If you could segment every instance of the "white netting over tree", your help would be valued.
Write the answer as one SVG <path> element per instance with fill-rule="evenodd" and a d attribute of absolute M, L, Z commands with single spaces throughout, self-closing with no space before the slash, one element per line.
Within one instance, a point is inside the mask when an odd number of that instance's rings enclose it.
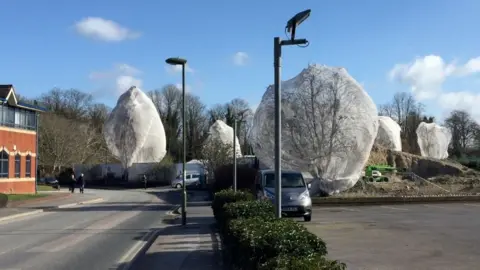
<path fill-rule="evenodd" d="M 344 68 L 336 68 L 319 65 L 310 65 L 298 75 L 292 79 L 282 82 L 282 169 L 291 169 L 311 173 L 317 180 L 312 187 L 312 193 L 321 190 L 330 194 L 345 190 L 353 186 L 359 179 L 370 154 L 378 130 L 377 109 L 371 98 L 363 89 L 347 72 Z M 269 85 L 255 114 L 253 126 L 249 136 L 257 157 L 270 168 L 274 168 L 274 87 Z"/>
<path fill-rule="evenodd" d="M 160 162 L 166 154 L 166 140 L 165 131 L 158 112 L 151 99 L 137 87 L 132 87 L 119 97 L 119 98 L 116 106 L 109 116 L 104 125 L 104 135 L 107 146 L 110 150 L 121 162 L 124 168 L 128 168 L 134 163 L 139 163 Z"/>
<path fill-rule="evenodd" d="M 221 120 L 216 120 L 214 124 L 209 128 L 209 134 L 204 144 L 210 147 L 215 145 L 222 144 L 222 145 L 218 147 L 231 147 L 233 150 L 233 139 L 234 133 L 233 128 L 229 126 Z M 235 137 L 235 152 L 237 157 L 241 157 L 242 155 L 241 147 L 239 142 L 238 137 Z M 229 152 L 232 153 L 234 152 Z"/>
<path fill-rule="evenodd" d="M 379 124 L 378 132 L 375 140 L 375 144 L 379 145 L 391 150 L 398 151 L 402 151 L 401 132 L 401 128 L 398 123 L 391 118 L 387 116 L 379 116 L 378 120 Z"/>
<path fill-rule="evenodd" d="M 418 127 L 416 131 L 417 136 L 417 140 L 422 156 L 427 157 L 440 159 L 444 159 L 448 158 L 448 147 L 451 141 L 452 137 L 450 130 L 434 123 L 429 123 L 421 122 Z"/>

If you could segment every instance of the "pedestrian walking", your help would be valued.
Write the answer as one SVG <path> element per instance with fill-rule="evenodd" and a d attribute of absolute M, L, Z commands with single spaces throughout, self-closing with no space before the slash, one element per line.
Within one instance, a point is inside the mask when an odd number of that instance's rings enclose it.
<path fill-rule="evenodd" d="M 81 173 L 78 179 L 79 189 L 80 187 L 80 193 L 84 194 L 82 193 L 84 193 L 85 184 L 85 180 L 84 175 L 85 174 Z"/>
<path fill-rule="evenodd" d="M 144 174 L 142 178 L 142 179 L 144 186 L 145 191 L 147 188 L 147 176 Z"/>
<path fill-rule="evenodd" d="M 72 172 L 71 177 L 71 193 L 74 193 L 76 184 L 76 181 L 75 176 Z"/>

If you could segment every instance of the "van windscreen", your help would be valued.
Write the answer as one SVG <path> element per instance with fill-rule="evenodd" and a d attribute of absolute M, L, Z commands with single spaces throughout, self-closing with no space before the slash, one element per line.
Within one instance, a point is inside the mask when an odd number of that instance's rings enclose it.
<path fill-rule="evenodd" d="M 282 188 L 298 188 L 305 187 L 305 183 L 303 178 L 301 174 L 297 173 L 282 173 Z M 266 173 L 265 176 L 266 183 L 265 187 L 270 188 L 274 188 L 275 186 L 275 175 L 272 173 Z"/>

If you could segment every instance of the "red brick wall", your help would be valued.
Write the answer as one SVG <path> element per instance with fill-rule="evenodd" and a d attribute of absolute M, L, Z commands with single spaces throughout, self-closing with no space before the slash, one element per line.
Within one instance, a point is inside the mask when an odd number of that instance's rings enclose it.
<path fill-rule="evenodd" d="M 31 193 L 35 192 L 35 182 L 34 178 L 36 173 L 35 169 L 36 153 L 36 133 L 32 131 L 17 129 L 19 130 L 5 127 L 0 127 L 0 148 L 3 147 L 7 149 L 10 154 L 9 159 L 9 179 L 4 178 L 0 180 L 0 192 L 5 193 Z M 20 178 L 15 178 L 15 151 L 21 154 L 21 165 Z M 25 176 L 26 168 L 26 153 L 31 152 L 31 174 L 28 178 Z"/>
<path fill-rule="evenodd" d="M 8 193 L 17 194 L 30 194 L 35 193 L 35 181 L 21 181 L 19 182 L 0 182 L 0 193 L 5 193 L 10 194 Z M 4 181 L 7 179 L 2 179 L 2 181 Z"/>

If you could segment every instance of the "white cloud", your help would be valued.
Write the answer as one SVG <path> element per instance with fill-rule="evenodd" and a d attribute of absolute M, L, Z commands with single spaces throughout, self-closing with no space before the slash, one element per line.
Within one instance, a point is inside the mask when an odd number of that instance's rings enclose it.
<path fill-rule="evenodd" d="M 452 64 L 446 64 L 440 56 L 430 55 L 422 58 L 417 58 L 413 63 L 405 64 L 398 64 L 390 71 L 389 76 L 392 79 L 410 85 L 411 90 L 418 100 L 432 99 L 441 89 L 441 87 L 447 77 L 451 75 L 455 70 L 455 66 Z"/>
<path fill-rule="evenodd" d="M 132 77 L 134 76 L 125 75 L 121 75 L 116 78 L 116 88 L 120 93 L 125 91 L 131 87 L 134 86 L 141 88 L 142 86 L 142 80 L 138 78 Z"/>
<path fill-rule="evenodd" d="M 438 102 L 441 107 L 446 111 L 459 110 L 464 110 L 470 113 L 475 120 L 480 124 L 480 93 L 471 92 L 465 91 L 459 92 L 446 92 L 441 94 L 438 98 Z"/>
<path fill-rule="evenodd" d="M 182 66 L 180 65 L 172 65 L 166 64 L 165 66 L 165 70 L 170 74 L 178 73 L 182 71 Z M 189 73 L 193 73 L 195 71 L 192 68 L 191 69 L 187 63 L 185 66 L 185 72 Z"/>
<path fill-rule="evenodd" d="M 470 59 L 464 65 L 459 65 L 454 61 L 447 63 L 439 56 L 433 55 L 429 55 L 422 58 L 416 58 L 413 62 L 406 64 L 396 64 L 389 73 L 389 78 L 409 86 L 413 94 L 419 101 L 426 100 L 432 100 L 437 104 L 445 111 L 450 111 L 456 109 L 461 109 L 470 112 L 480 123 L 480 96 L 480 92 L 458 91 L 447 91 L 444 89 L 444 83 L 448 78 L 454 78 L 466 80 L 468 76 L 480 73 L 480 57 Z"/>
<path fill-rule="evenodd" d="M 233 57 L 233 63 L 238 66 L 242 66 L 246 65 L 249 59 L 249 55 L 245 52 L 236 52 Z"/>
<path fill-rule="evenodd" d="M 143 83 L 139 76 L 141 73 L 141 71 L 134 67 L 127 64 L 116 64 L 111 70 L 96 72 L 92 72 L 89 76 L 90 80 L 95 83 L 101 85 L 102 94 L 107 94 L 109 93 L 117 96 L 124 92 L 132 86 L 142 87 Z"/>
<path fill-rule="evenodd" d="M 75 28 L 78 33 L 86 37 L 108 42 L 118 42 L 129 39 L 134 39 L 139 37 L 140 33 L 129 29 L 124 27 L 113 21 L 105 19 L 98 17 L 88 17 L 81 20 L 75 24 Z"/>

